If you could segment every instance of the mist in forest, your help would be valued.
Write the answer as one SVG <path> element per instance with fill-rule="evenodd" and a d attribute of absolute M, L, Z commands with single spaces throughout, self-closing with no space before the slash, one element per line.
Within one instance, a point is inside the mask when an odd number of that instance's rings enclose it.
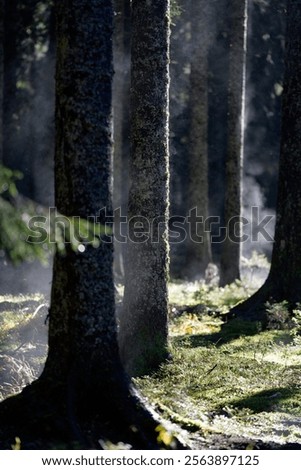
<path fill-rule="evenodd" d="M 275 9 L 271 1 L 265 2 L 258 0 L 250 3 L 248 26 L 249 30 L 248 40 L 243 188 L 243 217 L 251 221 L 251 207 L 257 207 L 260 221 L 267 216 L 274 218 L 267 225 L 267 232 L 272 238 L 274 227 L 279 150 L 281 87 L 283 70 L 284 22 L 282 9 L 284 2 Z M 33 48 L 33 41 L 37 39 L 32 31 L 18 39 L 20 48 L 17 58 L 11 58 L 11 65 L 19 70 L 18 80 L 15 84 L 15 97 L 11 96 L 10 109 L 17 113 L 19 129 L 8 142 L 8 156 L 15 152 L 12 159 L 13 166 L 23 171 L 24 177 L 20 184 L 20 193 L 46 207 L 52 206 L 54 197 L 53 170 L 54 140 L 54 80 L 55 64 L 53 36 L 49 10 L 35 11 L 36 25 L 44 17 L 49 29 L 38 36 L 38 41 Z M 196 45 L 191 43 L 193 37 L 189 10 L 181 0 L 179 14 L 173 17 L 171 33 L 170 144 L 171 192 L 171 215 L 187 216 L 189 209 L 185 201 L 189 123 L 189 86 L 191 63 Z M 224 1 L 215 5 L 203 33 L 208 52 L 209 75 L 208 80 L 209 105 L 208 130 L 209 180 L 209 193 L 210 215 L 220 217 L 222 223 L 224 179 L 225 133 L 224 123 L 227 112 L 225 99 L 227 87 L 227 36 L 225 31 L 226 5 Z M 128 141 L 126 153 L 122 154 L 124 138 L 129 136 L 128 120 L 124 126 L 122 104 L 129 105 L 122 95 L 122 86 L 129 73 L 129 49 L 122 36 L 128 26 L 119 24 L 119 36 L 115 38 L 114 126 L 115 132 L 114 195 L 115 207 L 126 207 L 128 186 Z M 42 292 L 49 296 L 51 283 L 51 264 L 45 268 L 36 262 L 16 268 L 1 260 L 0 293 Z M 254 250 L 270 256 L 273 243 L 261 236 L 252 239 L 252 223 L 244 229 L 249 238 L 242 246 L 242 255 L 249 258 Z M 171 247 L 171 254 L 182 262 L 181 247 Z M 218 263 L 219 247 L 213 246 L 214 258 Z M 117 258 L 120 254 L 118 247 L 115 251 Z M 4 163 L 9 164 L 9 158 Z"/>

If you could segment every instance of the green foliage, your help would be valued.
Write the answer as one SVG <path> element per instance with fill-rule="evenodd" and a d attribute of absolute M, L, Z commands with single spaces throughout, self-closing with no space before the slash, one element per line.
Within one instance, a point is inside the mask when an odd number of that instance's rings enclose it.
<path fill-rule="evenodd" d="M 170 15 L 172 20 L 173 20 L 180 16 L 182 12 L 182 7 L 179 5 L 178 0 L 171 0 L 170 5 Z"/>
<path fill-rule="evenodd" d="M 104 227 L 100 224 L 96 224 L 85 219 L 76 217 L 69 217 L 63 216 L 67 223 L 63 226 L 59 224 L 52 224 L 52 220 L 48 220 L 48 232 L 49 240 L 55 243 L 58 251 L 65 255 L 66 251 L 66 246 L 69 245 L 73 251 L 85 252 L 85 245 L 90 245 L 96 248 L 100 246 L 100 237 L 103 235 L 111 235 L 112 231 L 109 227 Z"/>
<path fill-rule="evenodd" d="M 1 165 L 0 166 L 0 194 L 1 196 L 7 193 L 12 197 L 16 197 L 18 193 L 16 186 L 16 181 L 22 179 L 22 175 L 19 171 L 14 171 L 8 168 Z"/>
<path fill-rule="evenodd" d="M 296 337 L 301 336 L 301 306 L 298 302 L 293 309 L 287 300 L 280 302 L 268 302 L 265 304 L 267 311 L 268 325 L 267 325 L 269 329 L 290 330 L 291 334 Z"/>
<path fill-rule="evenodd" d="M 16 181 L 22 178 L 20 173 L 9 169 L 0 165 L 0 252 L 2 256 L 6 255 L 15 264 L 25 261 L 32 261 L 38 258 L 41 262 L 46 263 L 48 259 L 48 250 L 46 245 L 28 244 L 27 239 L 30 233 L 28 226 L 28 221 L 35 212 L 33 203 L 29 201 L 23 202 L 18 202 L 18 192 L 16 186 Z"/>
<path fill-rule="evenodd" d="M 95 248 L 99 247 L 101 235 L 110 235 L 113 231 L 108 227 L 104 227 L 79 217 L 64 217 L 66 224 L 54 223 L 44 209 L 40 207 L 32 201 L 20 197 L 17 190 L 16 181 L 22 178 L 21 173 L 10 169 L 0 165 L 0 256 L 6 256 L 15 264 L 25 261 L 32 261 L 37 259 L 46 265 L 50 255 L 56 249 L 63 254 L 65 254 L 67 245 L 74 251 L 85 252 L 85 245 L 91 245 Z M 34 237 L 29 222 L 34 217 L 38 220 L 35 223 L 35 228 L 42 227 L 45 235 L 38 241 Z"/>

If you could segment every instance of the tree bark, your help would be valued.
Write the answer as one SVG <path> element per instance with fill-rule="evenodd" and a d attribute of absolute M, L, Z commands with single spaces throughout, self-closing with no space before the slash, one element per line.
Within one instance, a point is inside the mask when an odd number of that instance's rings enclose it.
<path fill-rule="evenodd" d="M 301 254 L 299 249 L 301 242 L 301 190 L 299 182 L 301 177 L 301 139 L 300 135 L 301 119 L 301 49 L 299 40 L 301 33 L 301 17 L 300 2 L 295 0 L 288 0 L 287 21 L 286 54 L 285 64 L 284 85 L 282 103 L 282 125 L 279 176 L 275 234 L 270 273 L 264 285 L 256 294 L 240 305 L 233 309 L 232 314 L 247 319 L 266 321 L 265 306 L 267 300 L 281 301 L 285 300 L 289 302 L 292 308 L 301 300 Z"/>
<path fill-rule="evenodd" d="M 247 12 L 248 0 L 229 0 L 229 5 L 228 10 L 230 14 L 228 31 L 230 48 L 229 65 L 228 106 L 227 135 L 226 176 L 225 213 L 226 238 L 222 246 L 220 281 L 221 286 L 231 283 L 240 278 L 241 237 L 242 237 L 241 222 L 240 222 L 242 202 L 242 178 L 243 156 L 244 128 L 245 96 L 246 64 L 247 32 Z"/>
<path fill-rule="evenodd" d="M 299 247 L 301 242 L 301 188 L 298 181 L 301 176 L 301 138 L 300 134 L 301 118 L 301 85 L 300 81 L 301 71 L 301 49 L 299 39 L 301 32 L 301 19 L 300 2 L 291 0 L 288 4 L 287 47 L 286 67 L 282 107 L 282 126 L 278 194 L 276 227 L 275 228 L 275 238 L 269 282 L 273 285 L 278 298 L 286 299 L 292 302 L 300 302 L 301 272 L 301 256 Z"/>
<path fill-rule="evenodd" d="M 188 159 L 186 158 L 189 132 L 189 95 L 190 83 L 189 76 L 186 72 L 190 64 L 190 59 L 191 41 L 190 37 L 191 31 L 189 2 L 186 0 L 177 0 L 177 5 L 180 9 L 181 14 L 172 20 L 170 46 L 170 160 L 170 216 L 171 220 L 183 220 L 187 215 Z M 186 246 L 183 240 L 181 241 L 176 237 L 170 236 L 170 277 L 183 279 L 185 269 L 187 265 L 186 256 Z M 172 223 L 170 227 L 172 234 Z"/>
<path fill-rule="evenodd" d="M 141 375 L 157 368 L 168 355 L 167 337 L 168 333 L 167 323 L 168 303 L 167 281 L 168 275 L 168 235 L 169 147 L 168 142 L 169 38 L 169 0 L 164 0 L 132 0 L 132 56 L 131 79 L 131 183 L 128 212 L 129 226 L 129 237 L 125 271 L 125 288 L 123 312 L 120 322 L 120 347 L 123 364 L 130 375 Z M 140 229 L 133 226 L 136 221 Z"/>
<path fill-rule="evenodd" d="M 205 270 L 208 264 L 212 259 L 211 253 L 210 232 L 206 231 L 205 222 L 209 215 L 208 206 L 208 71 L 208 54 L 213 41 L 213 15 L 214 9 L 213 5 L 205 0 L 198 2 L 192 0 L 190 9 L 191 13 L 191 62 L 190 85 L 190 127 L 188 153 L 189 163 L 188 190 L 188 209 L 196 211 L 196 216 L 200 218 L 199 224 L 193 217 L 190 224 L 190 235 L 187 240 L 187 248 L 186 259 L 187 265 L 185 270 L 189 278 L 204 277 Z"/>

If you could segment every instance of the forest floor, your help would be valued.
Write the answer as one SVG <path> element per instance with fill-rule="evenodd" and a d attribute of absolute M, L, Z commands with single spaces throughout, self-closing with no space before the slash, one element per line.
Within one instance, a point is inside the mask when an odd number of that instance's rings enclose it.
<path fill-rule="evenodd" d="M 237 282 L 223 289 L 198 283 L 170 283 L 170 343 L 172 358 L 155 374 L 135 380 L 137 386 L 148 401 L 165 419 L 174 423 L 178 431 L 193 449 L 216 448 L 269 448 L 301 446 L 301 338 L 299 322 L 288 323 L 285 303 L 267 307 L 271 313 L 270 330 L 261 331 L 260 325 L 236 320 L 227 323 L 227 312 L 231 306 L 249 296 L 256 288 L 247 283 Z M 27 296 L 0 296 L 0 400 L 19 391 L 40 374 L 47 352 L 47 304 L 41 295 Z"/>

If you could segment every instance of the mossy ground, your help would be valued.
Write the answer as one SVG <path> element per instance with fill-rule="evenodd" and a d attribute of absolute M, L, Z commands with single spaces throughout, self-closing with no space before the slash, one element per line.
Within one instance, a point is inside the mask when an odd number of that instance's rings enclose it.
<path fill-rule="evenodd" d="M 262 331 L 259 324 L 235 320 L 228 323 L 223 322 L 223 313 L 231 306 L 250 294 L 239 282 L 224 289 L 215 288 L 211 289 L 202 287 L 199 292 L 194 292 L 189 299 L 186 291 L 185 304 L 194 305 L 196 298 L 205 302 L 211 314 L 201 313 L 186 313 L 171 319 L 170 336 L 172 360 L 162 366 L 156 374 L 136 380 L 137 385 L 155 407 L 167 418 L 175 421 L 190 431 L 190 438 L 197 444 L 200 437 L 210 442 L 210 436 L 221 434 L 234 438 L 244 438 L 246 442 L 260 440 L 267 443 L 283 444 L 288 442 L 301 444 L 301 337 L 288 330 L 276 330 Z M 213 315 L 214 311 L 220 312 L 217 318 Z"/>
<path fill-rule="evenodd" d="M 171 316 L 170 321 L 170 346 L 172 357 L 156 374 L 134 380 L 142 393 L 161 415 L 180 426 L 193 448 L 210 447 L 218 435 L 226 439 L 243 438 L 244 442 L 253 442 L 259 440 L 268 444 L 301 443 L 301 337 L 292 330 L 283 329 L 262 331 L 259 324 L 235 320 L 226 323 L 226 312 L 233 305 L 251 294 L 253 290 L 240 282 L 223 289 L 209 287 L 195 283 L 171 283 L 170 288 Z M 40 310 L 39 315 L 33 316 L 37 306 L 45 302 L 41 297 L 17 298 L 0 298 L 0 304 L 6 308 L 0 312 L 0 399 L 18 391 L 39 373 L 46 354 L 46 334 L 34 336 L 32 332 L 43 328 L 48 309 Z M 183 306 L 193 307 L 192 313 L 185 313 Z M 24 330 L 27 335 L 26 343 L 22 343 Z M 8 357 L 12 357 L 12 364 L 8 367 Z M 7 379 L 7 373 L 11 373 L 11 379 Z"/>

